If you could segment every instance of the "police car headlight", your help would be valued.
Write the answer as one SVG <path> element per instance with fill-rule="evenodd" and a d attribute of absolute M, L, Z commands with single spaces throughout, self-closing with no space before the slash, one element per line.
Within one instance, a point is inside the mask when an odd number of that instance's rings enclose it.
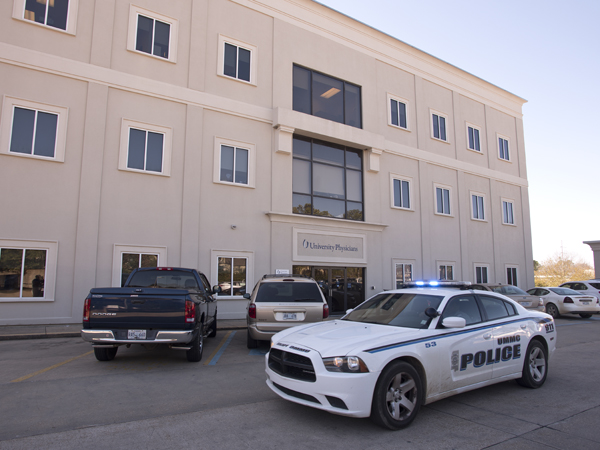
<path fill-rule="evenodd" d="M 366 365 L 359 357 L 353 356 L 349 356 L 343 357 L 322 358 L 326 369 L 331 372 L 356 373 L 365 373 L 369 372 L 369 371 Z"/>

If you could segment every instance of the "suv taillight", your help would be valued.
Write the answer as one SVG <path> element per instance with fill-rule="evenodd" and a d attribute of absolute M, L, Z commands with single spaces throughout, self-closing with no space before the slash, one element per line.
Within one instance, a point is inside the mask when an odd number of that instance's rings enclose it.
<path fill-rule="evenodd" d="M 84 304 L 83 317 L 83 321 L 85 322 L 89 322 L 90 314 L 90 297 L 87 297 L 85 300 Z"/>
<path fill-rule="evenodd" d="M 323 307 L 323 319 L 327 319 L 329 316 L 329 308 L 328 304 L 324 304 Z"/>
<path fill-rule="evenodd" d="M 572 299 L 569 297 L 565 297 L 563 301 L 563 303 L 568 303 L 572 304 L 574 303 Z"/>
<path fill-rule="evenodd" d="M 256 319 L 256 305 L 251 303 L 248 308 L 248 312 L 249 318 L 254 319 Z"/>
<path fill-rule="evenodd" d="M 190 300 L 186 300 L 185 309 L 185 322 L 187 323 L 191 323 L 195 322 L 195 317 L 196 313 L 195 306 L 194 302 Z"/>

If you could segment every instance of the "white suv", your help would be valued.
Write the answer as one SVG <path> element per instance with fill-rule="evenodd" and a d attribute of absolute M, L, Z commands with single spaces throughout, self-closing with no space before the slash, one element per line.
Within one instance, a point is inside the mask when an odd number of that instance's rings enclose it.
<path fill-rule="evenodd" d="M 561 287 L 568 288 L 576 291 L 582 294 L 594 296 L 600 300 L 600 280 L 596 279 L 595 280 L 591 280 L 571 282 L 564 283 L 559 286 Z"/>

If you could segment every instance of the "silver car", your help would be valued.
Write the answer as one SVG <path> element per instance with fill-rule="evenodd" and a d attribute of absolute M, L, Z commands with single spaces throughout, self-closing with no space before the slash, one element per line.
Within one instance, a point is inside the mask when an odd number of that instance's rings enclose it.
<path fill-rule="evenodd" d="M 590 280 L 573 282 L 569 282 L 561 284 L 560 287 L 568 288 L 577 291 L 582 294 L 586 295 L 590 295 L 594 296 L 600 300 L 600 280 Z"/>
<path fill-rule="evenodd" d="M 561 315 L 566 314 L 578 314 L 583 318 L 588 318 L 595 314 L 600 313 L 600 306 L 598 298 L 590 295 L 585 295 L 571 289 L 560 287 L 538 287 L 527 291 L 530 295 L 543 297 L 546 312 L 556 319 Z"/>
<path fill-rule="evenodd" d="M 260 340 L 269 341 L 275 333 L 294 326 L 314 322 L 319 322 L 329 317 L 329 307 L 315 279 L 298 275 L 265 275 L 256 285 L 251 294 L 245 293 L 244 297 L 250 300 L 247 311 L 247 348 L 256 348 Z"/>
<path fill-rule="evenodd" d="M 470 286 L 470 289 L 492 291 L 506 296 L 518 302 L 522 306 L 528 309 L 532 309 L 540 311 L 544 311 L 544 303 L 542 297 L 531 295 L 516 286 L 505 284 L 475 284 Z"/>

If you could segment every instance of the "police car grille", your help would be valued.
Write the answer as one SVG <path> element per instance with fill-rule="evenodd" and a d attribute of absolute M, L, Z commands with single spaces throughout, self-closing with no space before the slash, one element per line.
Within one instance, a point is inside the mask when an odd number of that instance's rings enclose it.
<path fill-rule="evenodd" d="M 268 362 L 270 368 L 275 372 L 285 377 L 310 382 L 315 382 L 316 378 L 313 365 L 310 358 L 293 353 L 287 352 L 277 349 L 271 349 Z"/>

